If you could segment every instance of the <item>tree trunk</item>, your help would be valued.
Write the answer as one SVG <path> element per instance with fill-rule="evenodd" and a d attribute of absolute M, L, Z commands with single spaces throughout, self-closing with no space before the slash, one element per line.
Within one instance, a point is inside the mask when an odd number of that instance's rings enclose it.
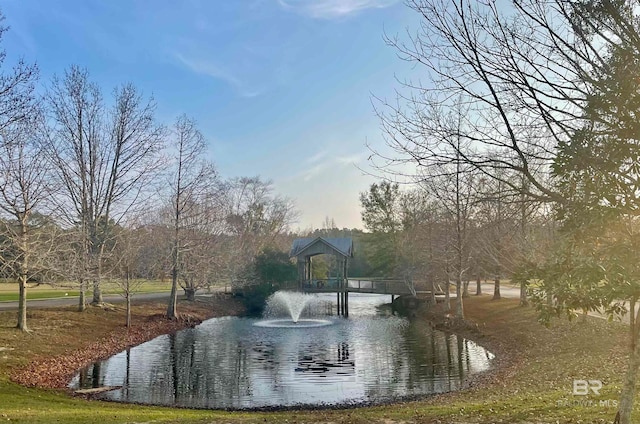
<path fill-rule="evenodd" d="M 172 270 L 172 283 L 170 296 L 167 310 L 166 314 L 167 318 L 171 319 L 175 319 L 177 316 L 177 275 L 178 273 L 177 266 L 174 266 Z"/>
<path fill-rule="evenodd" d="M 432 306 L 435 306 L 436 304 L 436 296 L 435 292 L 436 288 L 435 283 L 433 279 L 430 279 L 430 301 Z"/>
<path fill-rule="evenodd" d="M 101 363 L 100 361 L 93 363 L 92 370 L 92 388 L 99 388 L 101 384 Z"/>
<path fill-rule="evenodd" d="M 79 298 L 78 311 L 81 312 L 85 311 L 86 307 L 86 288 L 84 279 L 81 279 L 80 281 L 79 294 Z"/>
<path fill-rule="evenodd" d="M 180 246 L 180 219 L 181 215 L 180 202 L 180 196 L 181 192 L 180 187 L 182 163 L 181 159 L 178 164 L 179 168 L 178 173 L 178 179 L 176 200 L 174 206 L 174 221 L 172 255 L 172 282 L 171 291 L 166 314 L 168 319 L 177 319 L 177 298 L 178 276 L 178 269 L 180 254 L 179 250 Z M 182 150 L 180 150 L 180 154 L 182 154 Z"/>
<path fill-rule="evenodd" d="M 93 296 L 92 305 L 103 305 L 103 298 L 101 290 L 101 285 L 102 263 L 102 255 L 103 247 L 100 247 L 99 252 L 95 256 L 95 266 L 96 274 L 93 281 Z"/>
<path fill-rule="evenodd" d="M 456 280 L 456 318 L 460 320 L 464 320 L 463 292 L 462 285 L 462 280 L 458 277 Z"/>
<path fill-rule="evenodd" d="M 19 267 L 20 271 L 18 279 L 19 285 L 19 298 L 18 319 L 17 328 L 26 332 L 28 331 L 27 322 L 27 289 L 29 262 L 28 228 L 27 219 L 27 214 L 25 214 L 20 221 L 20 252 Z"/>
<path fill-rule="evenodd" d="M 520 306 L 527 306 L 530 304 L 529 303 L 527 295 L 527 285 L 526 281 L 524 281 L 520 283 Z"/>
<path fill-rule="evenodd" d="M 620 398 L 618 414 L 615 422 L 622 424 L 631 424 L 631 416 L 635 394 L 635 389 L 638 370 L 640 363 L 640 345 L 638 342 L 638 321 L 640 317 L 637 315 L 633 316 L 633 311 L 629 328 L 630 340 L 630 349 L 627 372 L 624 381 L 624 383 Z M 632 306 L 635 310 L 635 304 L 633 301 Z"/>
<path fill-rule="evenodd" d="M 196 290 L 193 288 L 187 287 L 189 288 L 184 288 L 185 296 L 186 296 L 186 300 L 191 302 L 195 301 L 195 296 Z"/>
<path fill-rule="evenodd" d="M 129 328 L 131 327 L 131 294 L 130 279 L 130 275 L 128 270 L 127 268 L 126 277 L 125 287 L 126 301 L 126 327 Z"/>
<path fill-rule="evenodd" d="M 500 276 L 498 275 L 495 276 L 494 285 L 494 294 L 492 299 L 494 300 L 498 300 L 501 299 L 500 288 Z"/>
<path fill-rule="evenodd" d="M 19 279 L 19 298 L 18 319 L 17 328 L 23 331 L 28 331 L 27 322 L 27 278 L 26 274 L 22 274 Z"/>
<path fill-rule="evenodd" d="M 103 303 L 103 299 L 100 284 L 100 279 L 96 278 L 93 282 L 93 294 L 92 305 L 102 305 Z"/>
<path fill-rule="evenodd" d="M 451 309 L 450 298 L 450 284 L 448 280 L 445 281 L 445 286 L 444 290 L 445 298 L 444 302 L 443 309 L 445 313 L 449 313 Z"/>
<path fill-rule="evenodd" d="M 127 290 L 126 297 L 126 327 L 129 328 L 131 327 L 131 293 Z"/>
<path fill-rule="evenodd" d="M 482 295 L 481 278 L 480 276 L 477 276 L 476 283 L 476 291 L 475 295 L 478 296 Z"/>
<path fill-rule="evenodd" d="M 463 285 L 463 290 L 462 297 L 465 298 L 469 297 L 469 280 L 466 280 Z"/>

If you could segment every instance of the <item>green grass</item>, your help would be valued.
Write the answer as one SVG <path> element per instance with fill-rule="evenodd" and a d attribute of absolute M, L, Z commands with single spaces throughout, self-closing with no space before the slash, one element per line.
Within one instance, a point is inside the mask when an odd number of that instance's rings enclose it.
<path fill-rule="evenodd" d="M 66 297 L 70 297 L 79 296 L 79 292 L 67 290 L 68 291 L 54 290 L 43 290 L 34 292 L 28 291 L 27 296 L 28 300 L 41 299 L 57 298 Z M 0 302 L 13 301 L 17 301 L 19 297 L 19 293 L 13 293 L 0 293 Z"/>
<path fill-rule="evenodd" d="M 585 322 L 558 320 L 548 329 L 538 324 L 533 309 L 519 307 L 516 300 L 491 301 L 489 296 L 469 298 L 466 307 L 467 317 L 477 323 L 478 331 L 467 331 L 466 335 L 497 354 L 497 368 L 478 377 L 469 389 L 420 401 L 340 411 L 299 411 L 268 413 L 236 413 L 139 406 L 85 400 L 71 397 L 60 391 L 25 388 L 9 381 L 8 376 L 11 371 L 42 355 L 51 356 L 73 352 L 91 341 L 122 326 L 122 311 L 104 311 L 93 307 L 84 313 L 75 313 L 72 309 L 33 311 L 30 319 L 33 333 L 24 335 L 13 328 L 15 313 L 0 313 L 0 347 L 9 347 L 15 350 L 0 351 L 0 421 L 8 420 L 21 423 L 215 423 L 313 423 L 403 423 L 416 422 L 497 423 L 607 423 L 613 420 L 617 408 L 600 406 L 599 401 L 617 401 L 625 368 L 626 326 L 589 317 Z M 598 379 L 604 382 L 600 397 L 586 397 L 596 401 L 596 406 L 565 405 L 560 403 L 584 399 L 572 395 L 572 379 Z M 157 313 L 163 306 L 158 304 L 157 309 L 137 310 L 134 325 L 145 314 Z M 640 422 L 640 414 L 635 413 L 633 422 Z"/>
<path fill-rule="evenodd" d="M 79 292 L 77 285 L 65 284 L 60 286 L 42 285 L 27 289 L 27 299 L 39 299 L 58 298 L 79 296 Z M 147 293 L 169 291 L 172 284 L 168 281 L 163 282 L 159 281 L 143 281 L 135 287 L 134 293 Z M 19 296 L 17 283 L 9 282 L 0 282 L 0 302 L 7 301 L 17 301 Z M 102 285 L 103 294 L 118 294 L 123 292 L 122 288 L 113 282 L 105 281 Z M 87 291 L 87 296 L 92 296 L 92 288 Z"/>
<path fill-rule="evenodd" d="M 206 413 L 202 411 L 180 410 L 165 408 L 141 407 L 132 407 L 128 405 L 100 402 L 88 402 L 84 400 L 70 397 L 57 391 L 47 390 L 26 389 L 10 382 L 3 377 L 0 381 L 0 390 L 2 402 L 0 409 L 0 420 L 15 423 L 85 423 L 89 422 L 110 423 L 133 422 L 180 422 L 180 420 L 188 420 L 192 422 L 207 418 L 214 418 L 216 414 Z M 229 414 L 217 414 L 221 416 Z"/>

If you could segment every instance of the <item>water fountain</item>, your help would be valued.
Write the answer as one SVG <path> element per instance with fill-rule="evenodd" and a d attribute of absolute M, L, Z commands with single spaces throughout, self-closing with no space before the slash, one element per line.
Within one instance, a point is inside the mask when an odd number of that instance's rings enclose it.
<path fill-rule="evenodd" d="M 316 327 L 320 327 L 332 324 L 331 320 L 319 319 L 300 318 L 305 308 L 313 303 L 318 298 L 314 295 L 299 292 L 285 291 L 279 291 L 268 297 L 264 316 L 269 319 L 256 322 L 254 325 L 260 327 L 295 328 L 302 327 L 307 328 Z"/>

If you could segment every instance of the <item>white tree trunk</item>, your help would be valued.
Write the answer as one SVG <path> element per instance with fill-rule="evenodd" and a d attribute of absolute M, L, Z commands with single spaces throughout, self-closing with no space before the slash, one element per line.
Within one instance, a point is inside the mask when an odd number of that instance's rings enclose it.
<path fill-rule="evenodd" d="M 19 283 L 19 300 L 18 317 L 18 321 L 17 328 L 23 331 L 28 331 L 27 322 L 27 275 L 21 275 Z"/>

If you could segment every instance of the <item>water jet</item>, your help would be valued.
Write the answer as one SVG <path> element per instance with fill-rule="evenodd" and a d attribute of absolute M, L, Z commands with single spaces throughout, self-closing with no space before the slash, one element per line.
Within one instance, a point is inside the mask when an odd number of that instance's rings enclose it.
<path fill-rule="evenodd" d="M 282 317 L 282 316 L 287 317 L 294 323 L 298 322 L 307 305 L 309 305 L 318 298 L 315 295 L 291 291 L 277 291 L 268 298 L 266 302 L 266 306 L 264 314 L 265 318 Z"/>

